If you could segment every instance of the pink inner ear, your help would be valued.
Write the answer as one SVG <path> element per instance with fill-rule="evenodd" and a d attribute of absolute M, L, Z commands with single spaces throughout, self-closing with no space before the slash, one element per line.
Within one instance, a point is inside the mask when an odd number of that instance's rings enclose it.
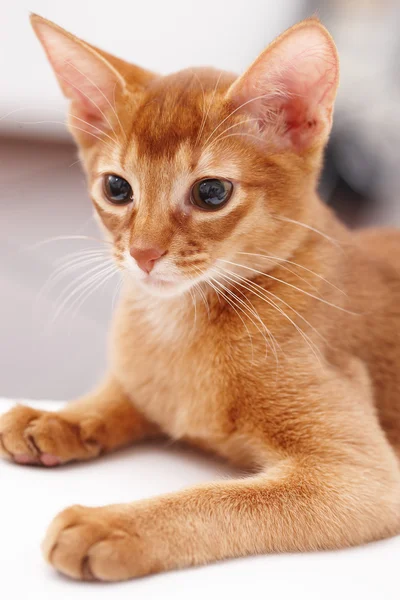
<path fill-rule="evenodd" d="M 99 56 L 81 41 L 66 33 L 45 23 L 40 23 L 36 28 L 37 33 L 43 44 L 64 93 L 72 102 L 72 111 L 75 115 L 93 125 L 97 126 L 101 124 L 106 125 L 110 123 L 107 116 L 113 113 L 113 104 L 117 86 L 122 84 L 118 74 Z M 84 128 L 84 124 L 80 122 L 79 127 Z"/>
<path fill-rule="evenodd" d="M 241 103 L 247 102 L 248 109 L 260 118 L 260 128 L 264 130 L 274 128 L 277 141 L 283 145 L 291 145 L 299 149 L 311 144 L 318 135 L 329 131 L 333 104 L 338 78 L 338 64 L 335 47 L 327 32 L 320 25 L 304 23 L 285 34 L 263 53 L 243 76 L 233 85 L 232 92 Z"/>

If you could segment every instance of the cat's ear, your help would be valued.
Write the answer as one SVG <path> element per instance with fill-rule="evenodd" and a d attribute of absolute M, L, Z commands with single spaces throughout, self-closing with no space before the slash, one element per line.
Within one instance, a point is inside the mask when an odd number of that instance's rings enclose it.
<path fill-rule="evenodd" d="M 243 75 L 236 80 L 228 91 L 228 98 L 237 107 L 244 105 L 240 108 L 259 120 L 260 130 L 273 137 L 273 142 L 284 147 L 289 147 L 298 152 L 325 143 L 331 129 L 333 106 L 338 84 L 339 66 L 336 47 L 329 33 L 316 18 L 308 19 L 289 29 L 279 37 L 263 52 Z"/>
<path fill-rule="evenodd" d="M 66 97 L 71 100 L 71 113 L 80 119 L 79 127 L 93 132 L 93 127 L 108 128 L 115 115 L 115 103 L 129 92 L 135 91 L 135 87 L 142 87 L 154 75 L 107 54 L 88 44 L 51 22 L 37 15 L 31 15 L 31 24 L 45 51 L 63 92 Z"/>

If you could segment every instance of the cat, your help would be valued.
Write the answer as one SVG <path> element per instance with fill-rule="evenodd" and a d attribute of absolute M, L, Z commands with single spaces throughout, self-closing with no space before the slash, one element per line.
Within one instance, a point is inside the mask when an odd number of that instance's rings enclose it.
<path fill-rule="evenodd" d="M 0 418 L 1 454 L 18 463 L 48 466 L 89 459 L 141 440 L 167 436 L 215 453 L 252 473 L 246 477 L 199 486 L 139 502 L 92 508 L 76 505 L 61 512 L 51 524 L 43 544 L 44 556 L 57 570 L 75 579 L 115 581 L 229 558 L 261 553 L 339 549 L 400 533 L 400 235 L 394 230 L 350 232 L 318 198 L 316 188 L 331 124 L 339 73 L 337 52 L 331 36 L 317 18 L 306 19 L 279 36 L 240 77 L 208 68 L 187 69 L 169 76 L 159 76 L 99 50 L 35 14 L 30 18 L 64 93 L 70 101 L 69 128 L 78 145 L 94 207 L 125 284 L 112 324 L 109 372 L 96 390 L 53 413 L 18 405 Z"/>

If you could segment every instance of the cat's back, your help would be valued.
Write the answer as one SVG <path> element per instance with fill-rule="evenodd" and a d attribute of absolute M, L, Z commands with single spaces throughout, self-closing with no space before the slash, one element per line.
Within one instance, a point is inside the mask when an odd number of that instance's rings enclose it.
<path fill-rule="evenodd" d="M 371 258 L 380 260 L 398 270 L 400 275 L 400 229 L 392 228 L 386 227 L 388 228 L 370 228 L 362 230 L 356 234 L 356 239 L 365 252 L 369 254 Z"/>

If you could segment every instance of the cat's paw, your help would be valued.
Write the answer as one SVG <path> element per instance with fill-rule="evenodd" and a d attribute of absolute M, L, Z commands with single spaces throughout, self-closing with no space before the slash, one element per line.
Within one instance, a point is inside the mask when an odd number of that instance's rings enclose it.
<path fill-rule="evenodd" d="M 18 405 L 8 412 L 0 416 L 0 456 L 7 457 L 20 464 L 33 464 L 51 467 L 74 460 L 82 460 L 97 456 L 102 450 L 93 433 L 97 426 L 90 421 L 79 423 L 69 419 L 58 413 L 37 410 L 26 406 Z"/>
<path fill-rule="evenodd" d="M 119 505 L 106 507 L 92 508 L 81 506 L 73 506 L 58 514 L 51 524 L 42 545 L 42 549 L 46 560 L 57 570 L 70 577 L 83 580 L 120 581 L 143 575 L 150 572 L 148 553 L 144 549 L 140 535 L 134 531 L 134 517 Z"/>

